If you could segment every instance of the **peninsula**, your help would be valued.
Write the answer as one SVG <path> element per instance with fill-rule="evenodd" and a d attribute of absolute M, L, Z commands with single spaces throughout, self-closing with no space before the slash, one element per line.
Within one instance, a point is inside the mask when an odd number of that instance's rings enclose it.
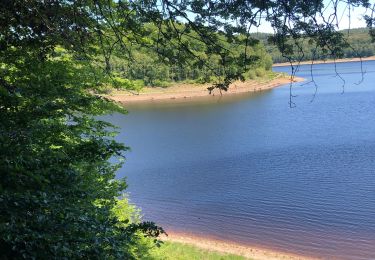
<path fill-rule="evenodd" d="M 106 97 L 118 102 L 124 103 L 137 102 L 152 102 L 161 101 L 191 99 L 222 95 L 230 95 L 239 94 L 269 90 L 286 84 L 303 81 L 303 78 L 296 77 L 290 78 L 292 77 L 280 73 L 277 77 L 269 80 L 248 80 L 243 82 L 237 81 L 230 85 L 228 91 L 220 91 L 216 89 L 210 94 L 207 88 L 211 84 L 185 84 L 179 83 L 172 86 L 163 88 L 159 87 L 144 87 L 141 92 L 136 94 L 125 91 L 114 91 L 109 94 Z"/>

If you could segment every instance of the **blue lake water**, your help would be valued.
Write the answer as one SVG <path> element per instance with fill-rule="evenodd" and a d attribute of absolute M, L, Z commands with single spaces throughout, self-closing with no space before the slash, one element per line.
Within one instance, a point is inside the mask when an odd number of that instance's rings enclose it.
<path fill-rule="evenodd" d="M 329 259 L 375 259 L 375 62 L 363 62 L 364 80 L 360 85 L 355 84 L 361 80 L 360 63 L 342 63 L 337 65 L 337 70 L 345 80 L 345 93 L 342 94 L 342 80 L 336 76 L 333 64 L 313 65 L 313 75 L 318 86 L 315 98 L 311 103 L 315 90 L 314 84 L 294 84 L 293 89 L 295 108 L 289 106 L 289 85 L 258 93 L 177 103 L 158 103 L 127 106 L 129 114 L 107 116 L 108 120 L 122 128 L 118 139 L 133 149 L 127 155 L 127 162 L 117 175 L 128 179 L 130 199 L 142 209 L 145 219 L 154 221 L 167 229 L 212 237 Z M 301 66 L 297 75 L 310 80 L 310 66 Z M 279 67 L 274 70 L 289 72 L 290 67 Z"/>

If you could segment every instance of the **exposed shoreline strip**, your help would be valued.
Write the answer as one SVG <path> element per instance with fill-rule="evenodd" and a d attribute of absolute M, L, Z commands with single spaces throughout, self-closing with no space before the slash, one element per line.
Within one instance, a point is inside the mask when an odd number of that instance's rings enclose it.
<path fill-rule="evenodd" d="M 334 59 L 320 60 L 313 61 L 311 60 L 307 61 L 303 61 L 299 63 L 297 62 L 291 63 L 294 65 L 311 65 L 312 63 L 315 64 L 331 64 L 336 62 L 337 63 L 353 62 L 368 61 L 373 61 L 375 60 L 375 56 L 369 56 L 371 57 L 357 58 L 347 58 L 332 60 Z M 288 66 L 292 65 L 288 62 L 283 62 L 285 63 L 277 63 L 273 64 L 273 67 Z"/>
<path fill-rule="evenodd" d="M 244 257 L 249 258 L 253 260 L 279 260 L 283 259 L 294 260 L 316 260 L 320 258 L 315 258 L 291 253 L 283 252 L 271 249 L 248 245 L 238 243 L 230 241 L 226 241 L 207 237 L 176 232 L 168 231 L 168 236 L 163 236 L 162 239 L 164 241 L 168 241 L 175 242 L 192 245 L 202 249 L 219 252 L 220 253 L 240 255 Z"/>
<path fill-rule="evenodd" d="M 175 100 L 192 99 L 202 97 L 206 97 L 222 95 L 229 95 L 256 92 L 267 90 L 287 84 L 291 82 L 291 76 L 281 76 L 271 80 L 260 82 L 255 80 L 242 82 L 237 81 L 230 85 L 228 91 L 223 91 L 220 94 L 219 90 L 214 90 L 210 95 L 207 89 L 210 84 L 201 84 L 197 85 L 193 84 L 180 84 L 175 86 L 164 88 L 145 88 L 145 91 L 137 95 L 126 92 L 116 91 L 106 97 L 115 101 L 123 103 L 140 102 L 147 102 Z M 302 78 L 294 77 L 292 82 L 299 82 L 305 80 Z"/>

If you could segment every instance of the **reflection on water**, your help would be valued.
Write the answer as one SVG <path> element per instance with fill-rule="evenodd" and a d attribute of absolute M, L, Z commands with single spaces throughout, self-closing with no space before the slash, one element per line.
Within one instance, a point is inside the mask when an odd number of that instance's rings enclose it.
<path fill-rule="evenodd" d="M 126 116 L 116 114 L 107 118 L 122 128 L 119 139 L 132 147 L 126 164 L 119 173 L 119 177 L 127 176 L 132 200 L 141 207 L 146 219 L 153 220 L 168 229 L 191 232 L 244 243 L 257 244 L 277 249 L 332 259 L 375 259 L 375 85 L 375 62 L 364 62 L 365 80 L 361 85 L 356 85 L 361 76 L 359 63 L 338 63 L 338 69 L 346 80 L 345 94 L 341 94 L 342 86 L 339 78 L 334 77 L 333 65 L 314 65 L 315 79 L 319 87 L 315 102 L 310 102 L 315 89 L 313 84 L 303 85 L 297 84 L 293 89 L 295 108 L 289 108 L 289 87 L 283 87 L 261 93 L 200 100 L 196 102 L 162 103 L 135 105 L 128 106 L 130 113 Z M 310 76 L 310 66 L 302 66 L 298 75 L 306 78 Z M 289 68 L 277 68 L 286 72 Z"/>

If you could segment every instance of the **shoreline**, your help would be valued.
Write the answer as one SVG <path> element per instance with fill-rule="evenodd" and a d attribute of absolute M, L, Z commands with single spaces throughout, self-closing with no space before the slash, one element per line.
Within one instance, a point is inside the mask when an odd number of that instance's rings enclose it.
<path fill-rule="evenodd" d="M 193 234 L 189 234 L 180 232 L 168 231 L 168 236 L 162 236 L 161 240 L 163 241 L 174 242 L 191 245 L 205 250 L 213 251 L 226 254 L 233 254 L 241 256 L 255 260 L 279 260 L 283 259 L 294 260 L 316 260 L 320 258 L 318 258 L 280 251 L 264 247 L 244 244 L 239 243 L 235 242 L 212 238 L 206 236 L 202 236 Z"/>
<path fill-rule="evenodd" d="M 360 62 L 361 60 L 360 58 L 343 58 L 341 59 L 336 59 L 336 61 L 332 59 L 323 60 L 319 60 L 311 61 L 313 60 L 306 61 L 302 61 L 299 63 L 297 62 L 291 64 L 296 65 L 298 65 L 296 64 L 303 65 L 311 65 L 312 63 L 315 64 L 331 64 L 335 62 L 337 63 L 354 62 Z M 277 63 L 273 64 L 273 67 L 277 67 L 288 66 L 292 65 L 288 62 L 285 62 L 281 63 Z M 366 57 L 362 58 L 362 62 L 363 61 L 373 61 L 375 60 L 375 56 L 368 56 L 370 57 Z"/>
<path fill-rule="evenodd" d="M 228 91 L 222 91 L 222 93 L 216 89 L 210 95 L 207 89 L 211 84 L 180 84 L 165 88 L 156 87 L 154 88 L 146 87 L 145 90 L 137 95 L 122 91 L 117 91 L 105 96 L 114 101 L 122 103 L 154 102 L 161 101 L 186 100 L 192 100 L 197 98 L 219 96 L 223 96 L 248 93 L 254 92 L 258 92 L 272 89 L 287 84 L 291 82 L 291 76 L 280 76 L 274 79 L 262 82 L 254 80 L 242 82 L 238 81 L 235 82 L 230 85 Z M 299 82 L 304 81 L 304 78 L 294 77 L 292 82 Z"/>

